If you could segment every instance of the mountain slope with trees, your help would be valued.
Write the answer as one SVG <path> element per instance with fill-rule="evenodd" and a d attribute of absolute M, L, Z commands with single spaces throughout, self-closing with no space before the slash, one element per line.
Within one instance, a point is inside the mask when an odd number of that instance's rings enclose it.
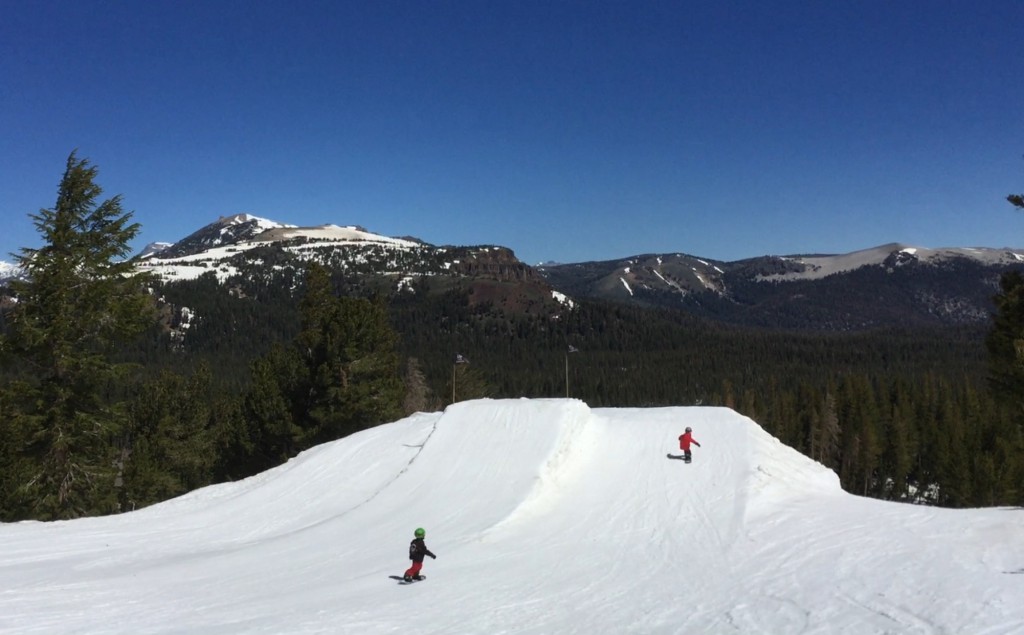
<path fill-rule="evenodd" d="M 96 206 L 95 169 L 71 155 L 56 207 L 33 216 L 46 246 L 23 256 L 30 278 L 12 286 L 18 301 L 2 311 L 0 410 L 0 520 L 53 519 L 131 510 L 216 482 L 243 478 L 288 460 L 304 449 L 410 413 L 477 397 L 572 397 L 599 406 L 725 405 L 749 416 L 786 443 L 837 471 L 846 490 L 867 496 L 950 506 L 1022 504 L 1024 475 L 1020 367 L 1024 321 L 1018 298 L 1024 279 L 1012 271 L 1003 276 L 994 326 L 970 320 L 863 323 L 857 330 L 785 329 L 732 324 L 672 308 L 583 299 L 563 303 L 531 270 L 497 249 L 466 249 L 459 267 L 416 277 L 375 270 L 326 245 L 314 245 L 303 260 L 278 243 L 233 253 L 229 276 L 220 267 L 188 280 L 148 279 L 123 260 L 124 246 L 135 229 L 115 198 Z M 854 271 L 879 289 L 877 278 L 893 272 Z M 880 301 L 897 300 L 898 286 Z"/>
<path fill-rule="evenodd" d="M 986 323 L 994 308 L 992 297 L 998 290 L 999 278 L 1004 272 L 1024 269 L 1022 256 L 1009 250 L 973 249 L 920 250 L 899 245 L 891 245 L 840 256 L 790 257 L 764 257 L 728 263 L 675 254 L 637 256 L 623 260 L 543 266 L 538 271 L 554 287 L 570 295 L 652 307 L 673 308 L 721 322 L 747 326 L 826 331 L 850 331 L 898 326 L 907 327 Z"/>

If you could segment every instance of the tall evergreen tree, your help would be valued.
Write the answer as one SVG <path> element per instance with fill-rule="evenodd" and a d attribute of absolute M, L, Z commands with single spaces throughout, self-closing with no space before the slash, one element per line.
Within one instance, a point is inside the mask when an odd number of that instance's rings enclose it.
<path fill-rule="evenodd" d="M 209 368 L 203 363 L 191 377 L 187 378 L 165 371 L 158 379 L 145 383 L 129 407 L 129 424 L 123 436 L 122 463 L 120 488 L 121 509 L 130 510 L 183 494 L 193 489 L 209 484 L 212 480 L 216 448 L 213 438 L 216 432 L 212 412 L 213 400 L 210 390 L 212 380 Z"/>
<path fill-rule="evenodd" d="M 410 356 L 407 361 L 404 379 L 404 388 L 405 394 L 402 404 L 402 413 L 406 415 L 440 409 L 440 401 L 433 396 L 425 378 L 418 359 Z"/>
<path fill-rule="evenodd" d="M 232 453 L 241 456 L 252 455 L 252 461 L 247 461 L 255 471 L 275 466 L 295 455 L 301 443 L 302 430 L 297 423 L 303 418 L 303 395 L 307 393 L 304 368 L 295 349 L 277 345 L 266 355 L 251 364 L 252 383 L 245 396 L 243 410 L 245 418 L 254 432 L 237 441 L 243 442 L 250 438 L 252 442 L 248 452 L 239 452 L 236 448 Z"/>
<path fill-rule="evenodd" d="M 7 357 L 18 364 L 16 387 L 11 393 L 11 415 L 28 440 L 21 457 L 29 463 L 30 477 L 17 488 L 31 518 L 57 519 L 116 510 L 116 497 L 112 485 L 112 438 L 124 420 L 124 407 L 111 394 L 126 378 L 126 367 L 111 360 L 112 349 L 143 330 L 151 317 L 142 279 L 125 259 L 139 227 L 122 208 L 119 195 L 98 204 L 102 190 L 96 182 L 97 169 L 73 153 L 68 158 L 55 206 L 30 215 L 44 245 L 39 248 L 23 248 L 16 260 L 28 276 L 25 282 L 11 282 L 18 301 L 10 316 L 3 347 Z"/>
<path fill-rule="evenodd" d="M 909 496 L 908 485 L 913 465 L 913 457 L 915 453 L 912 431 L 912 410 L 906 396 L 906 389 L 901 386 L 894 386 L 888 420 L 883 440 L 882 477 L 888 481 L 882 491 L 883 496 L 897 500 L 904 500 Z"/>
<path fill-rule="evenodd" d="M 305 293 L 300 303 L 302 329 L 290 346 L 279 346 L 252 364 L 253 382 L 243 401 L 245 414 L 253 428 L 251 454 L 255 465 L 265 468 L 282 462 L 302 450 L 397 418 L 401 414 L 402 386 L 396 349 L 397 339 L 383 305 L 359 298 L 338 297 L 334 294 L 328 270 L 314 263 L 309 266 L 305 280 Z"/>
<path fill-rule="evenodd" d="M 1001 292 L 995 297 L 996 311 L 993 318 L 993 324 L 986 341 L 989 357 L 989 378 L 991 387 L 995 395 L 1004 401 L 1015 404 L 1017 410 L 1024 419 L 1024 273 L 1012 271 L 1003 275 L 1000 282 Z"/>
<path fill-rule="evenodd" d="M 835 467 L 841 432 L 837 411 L 836 400 L 831 389 L 826 391 L 821 404 L 818 418 L 813 432 L 815 441 L 814 445 L 815 449 L 810 456 L 828 467 Z"/>
<path fill-rule="evenodd" d="M 31 464 L 23 456 L 22 449 L 26 442 L 20 421 L 14 417 L 14 411 L 10 404 L 10 390 L 0 390 L 0 522 L 14 521 L 27 517 L 27 502 L 20 496 L 19 488 L 31 478 Z"/>
<path fill-rule="evenodd" d="M 402 388 L 398 367 L 397 336 L 391 327 L 386 309 L 382 304 L 361 298 L 338 297 L 333 294 L 328 271 L 316 263 L 309 268 L 306 278 L 306 293 L 301 304 L 303 329 L 296 342 L 307 369 L 307 390 L 303 398 L 306 403 L 300 424 L 307 436 L 304 446 L 335 439 L 389 420 L 397 416 L 400 411 Z"/>
<path fill-rule="evenodd" d="M 451 378 L 445 387 L 445 394 L 451 398 L 454 402 L 493 397 L 496 392 L 479 367 L 468 364 L 454 364 Z M 550 394 L 558 394 L 553 387 L 546 392 Z"/>

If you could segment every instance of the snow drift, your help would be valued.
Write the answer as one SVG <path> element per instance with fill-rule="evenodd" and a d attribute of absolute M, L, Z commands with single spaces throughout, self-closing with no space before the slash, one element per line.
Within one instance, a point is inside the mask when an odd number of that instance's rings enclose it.
<path fill-rule="evenodd" d="M 719 633 L 1024 633 L 1024 574 L 1024 511 L 1003 509 L 955 511 L 884 503 L 844 494 L 832 472 L 778 442 L 748 418 L 722 408 L 591 409 L 577 400 L 466 401 L 439 413 L 420 414 L 320 446 L 273 470 L 240 482 L 209 487 L 165 503 L 121 516 L 62 522 L 0 525 L 0 632 L 23 633 Z M 416 526 L 427 528 L 426 543 L 439 557 L 425 563 L 426 582 L 403 587 L 390 578 L 407 568 L 406 548 Z M 665 458 L 687 424 L 701 444 L 691 465 Z"/>

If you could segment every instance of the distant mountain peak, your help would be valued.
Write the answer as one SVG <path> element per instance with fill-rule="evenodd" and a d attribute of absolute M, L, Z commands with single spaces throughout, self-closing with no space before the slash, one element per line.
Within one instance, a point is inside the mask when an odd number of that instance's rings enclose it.
<path fill-rule="evenodd" d="M 384 279 L 413 279 L 418 276 L 438 276 L 451 279 L 527 282 L 546 291 L 550 288 L 528 267 L 516 259 L 511 249 L 495 246 L 435 246 L 416 238 L 387 236 L 374 233 L 362 226 L 329 223 L 315 226 L 296 226 L 246 214 L 222 217 L 170 246 L 165 246 L 138 261 L 140 267 L 166 280 L 185 280 L 212 273 L 223 282 L 245 270 L 249 276 L 262 269 L 268 276 L 272 270 L 294 269 L 306 261 L 314 261 L 355 276 L 380 276 Z M 493 289 L 481 289 L 475 297 L 498 300 Z M 515 300 L 526 302 L 525 297 L 520 293 Z"/>
<path fill-rule="evenodd" d="M 197 254 L 221 246 L 252 239 L 269 230 L 291 228 L 295 226 L 243 213 L 227 216 L 220 216 L 218 220 L 203 227 L 181 240 L 162 250 L 158 255 L 161 259 L 182 257 Z"/>
<path fill-rule="evenodd" d="M 670 307 L 721 320 L 750 325 L 829 330 L 849 330 L 897 324 L 980 324 L 989 318 L 1000 275 L 1008 269 L 1023 269 L 1024 251 L 1004 248 L 924 248 L 896 242 L 843 254 L 768 255 L 731 262 L 714 261 L 683 254 L 648 254 L 598 262 L 542 266 L 538 271 L 556 290 L 578 298 L 588 297 L 640 305 Z"/>
<path fill-rule="evenodd" d="M 22 269 L 16 264 L 0 261 L 0 284 L 7 282 L 9 280 L 23 277 L 24 273 Z"/>
<path fill-rule="evenodd" d="M 843 254 L 804 256 L 788 256 L 781 259 L 801 266 L 782 273 L 774 273 L 763 277 L 767 280 L 815 279 L 838 273 L 849 272 L 865 266 L 899 266 L 910 262 L 933 263 L 958 258 L 965 258 L 976 261 L 984 265 L 1006 265 L 1024 261 L 1020 250 L 983 248 L 930 248 L 914 246 L 901 243 L 889 243 L 874 247 Z"/>
<path fill-rule="evenodd" d="M 152 257 L 173 246 L 173 243 L 163 242 L 154 242 L 147 245 L 137 254 L 136 258 L 143 259 Z"/>
<path fill-rule="evenodd" d="M 295 226 L 245 213 L 240 213 L 228 216 L 221 216 L 214 224 L 225 226 L 244 224 L 251 223 L 264 228 L 291 227 Z"/>
<path fill-rule="evenodd" d="M 278 241 L 294 239 L 305 239 L 311 241 L 376 244 L 385 244 L 405 248 L 427 245 L 425 243 L 399 238 L 395 238 L 373 233 L 358 225 L 341 226 L 334 224 L 321 225 L 305 227 L 290 225 L 283 225 L 279 227 L 269 228 L 263 232 L 252 237 L 251 241 Z"/>

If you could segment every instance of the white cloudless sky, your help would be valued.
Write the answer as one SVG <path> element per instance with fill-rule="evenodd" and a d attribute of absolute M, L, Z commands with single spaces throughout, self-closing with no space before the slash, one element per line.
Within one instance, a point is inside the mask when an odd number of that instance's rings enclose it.
<path fill-rule="evenodd" d="M 116 516 L 49 523 L 0 524 L 0 632 L 23 635 L 116 634 L 460 634 L 642 633 L 650 635 L 815 633 L 873 635 L 948 633 L 1017 634 L 1023 625 L 1024 509 L 949 510 L 859 498 L 840 491 L 835 474 L 775 440 L 752 421 L 725 408 L 591 409 L 577 400 L 523 400 L 465 401 L 440 413 L 420 414 L 314 448 L 278 468 L 241 481 L 209 487 L 146 509 Z M 415 527 L 425 527 L 427 545 L 438 557 L 424 563 L 425 580 L 404 586 L 395 580 L 409 564 L 406 553 Z M 692 465 L 668 458 L 685 426 L 691 426 L 698 441 Z"/>
<path fill-rule="evenodd" d="M 39 244 L 28 214 L 53 204 L 66 157 L 74 149 L 97 165 L 107 195 L 120 194 L 143 228 L 137 244 L 177 240 L 222 216 L 245 212 L 287 223 L 361 225 L 386 236 L 412 235 L 435 244 L 497 244 L 513 248 L 525 262 L 608 259 L 649 252 L 684 252 L 725 261 L 765 254 L 843 253 L 895 241 L 926 247 L 1021 247 L 1022 222 L 1004 197 L 1024 190 L 1023 56 L 1019 50 L 1022 7 L 1015 1 L 966 2 L 832 3 L 730 1 L 711 3 L 582 1 L 327 2 L 56 2 L 5 2 L 0 23 L 0 214 L 0 254 Z"/>

